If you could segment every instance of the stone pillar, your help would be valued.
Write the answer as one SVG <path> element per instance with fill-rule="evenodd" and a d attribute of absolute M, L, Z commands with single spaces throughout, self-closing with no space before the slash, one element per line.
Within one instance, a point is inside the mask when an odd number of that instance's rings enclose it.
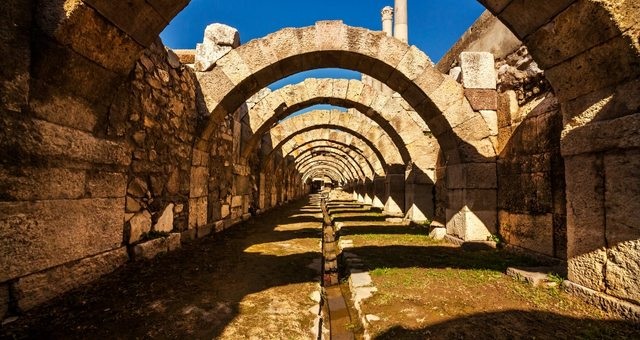
<path fill-rule="evenodd" d="M 407 4 L 407 0 L 395 0 L 395 7 L 394 14 L 395 12 L 394 29 L 394 37 L 408 44 L 408 19 Z"/>
<path fill-rule="evenodd" d="M 386 214 L 396 216 L 404 217 L 405 207 L 405 175 L 404 170 L 392 173 L 388 173 L 386 177 L 386 201 L 384 210 Z"/>
<path fill-rule="evenodd" d="M 371 179 L 366 178 L 364 182 L 364 203 L 370 205 L 372 205 L 374 196 L 373 189 L 373 183 Z"/>
<path fill-rule="evenodd" d="M 476 240 L 486 240 L 489 235 L 497 233 L 497 185 L 496 164 L 494 160 L 481 163 L 465 163 L 448 165 L 446 169 L 447 202 L 446 215 L 446 222 L 447 233 L 467 241 Z M 496 76 L 493 54 L 485 52 L 463 52 L 460 56 L 461 76 L 465 96 L 475 111 L 481 114 L 490 129 L 492 136 L 497 137 L 497 107 Z"/>
<path fill-rule="evenodd" d="M 375 176 L 373 182 L 373 198 L 372 207 L 384 209 L 386 200 L 386 193 L 385 186 L 386 178 L 383 176 Z"/>
<path fill-rule="evenodd" d="M 387 6 L 382 9 L 381 13 L 382 17 L 382 30 L 389 36 L 393 36 L 393 8 L 389 6 Z"/>
<path fill-rule="evenodd" d="M 358 199 L 357 197 L 358 202 L 363 203 L 365 202 L 365 192 L 366 192 L 365 188 L 365 184 L 364 180 L 358 180 L 357 183 L 357 187 Z"/>

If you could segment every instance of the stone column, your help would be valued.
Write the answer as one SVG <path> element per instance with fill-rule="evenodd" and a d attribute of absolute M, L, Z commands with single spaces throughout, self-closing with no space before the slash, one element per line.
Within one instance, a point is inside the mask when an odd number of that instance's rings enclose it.
<path fill-rule="evenodd" d="M 489 235 L 497 233 L 497 186 L 496 163 L 492 160 L 481 162 L 470 162 L 448 165 L 446 169 L 447 202 L 446 215 L 446 222 L 447 233 L 467 241 L 476 240 L 486 240 Z M 493 54 L 485 52 L 464 52 L 460 54 L 461 77 L 465 96 L 472 108 L 481 115 L 489 128 L 492 136 L 497 138 L 497 101 L 495 68 Z"/>
<path fill-rule="evenodd" d="M 373 181 L 373 198 L 372 207 L 377 208 L 384 208 L 386 200 L 385 186 L 386 178 L 383 176 L 376 176 Z"/>
<path fill-rule="evenodd" d="M 398 169 L 396 171 L 388 173 L 386 177 L 386 201 L 384 210 L 386 214 L 394 216 L 404 217 L 405 207 L 405 173 L 404 169 Z"/>
<path fill-rule="evenodd" d="M 381 13 L 382 17 L 382 30 L 389 36 L 393 36 L 393 8 L 389 6 L 387 6 L 382 9 Z"/>
<path fill-rule="evenodd" d="M 407 4 L 407 0 L 395 0 L 395 7 L 394 14 L 395 12 L 394 29 L 394 37 L 408 44 L 408 23 Z"/>
<path fill-rule="evenodd" d="M 367 178 L 366 178 L 364 182 L 364 191 L 365 189 L 364 198 L 364 203 L 370 205 L 374 204 L 373 203 L 374 194 L 373 187 L 373 183 L 371 179 Z"/>

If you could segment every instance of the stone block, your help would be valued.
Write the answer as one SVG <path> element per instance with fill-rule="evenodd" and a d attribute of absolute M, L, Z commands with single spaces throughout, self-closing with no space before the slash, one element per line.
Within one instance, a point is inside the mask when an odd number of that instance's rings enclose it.
<path fill-rule="evenodd" d="M 162 253 L 166 253 L 168 250 L 168 243 L 167 238 L 158 238 L 146 241 L 146 242 L 135 245 L 133 249 L 133 259 L 137 261 L 145 259 L 146 260 L 152 259 L 158 255 Z"/>
<path fill-rule="evenodd" d="M 223 221 L 216 221 L 214 225 L 214 230 L 216 233 L 219 232 L 223 231 L 225 228 L 225 222 Z"/>
<path fill-rule="evenodd" d="M 197 228 L 197 237 L 199 238 L 203 238 L 211 234 L 213 230 L 213 226 L 208 224 L 208 225 L 201 226 Z"/>
<path fill-rule="evenodd" d="M 126 33 L 143 46 L 149 46 L 156 39 L 158 35 L 167 24 L 168 22 L 154 7 L 144 0 L 134 0 L 126 3 L 122 2 L 107 2 L 95 0 L 86 0 L 87 3 L 116 26 Z"/>
<path fill-rule="evenodd" d="M 460 55 L 460 65 L 462 69 L 462 83 L 465 89 L 495 89 L 497 85 L 497 79 L 493 54 L 486 52 L 462 52 Z"/>
<path fill-rule="evenodd" d="M 208 217 L 207 214 L 207 197 L 200 197 L 202 198 L 189 199 L 189 211 L 188 224 L 190 229 L 206 225 Z"/>
<path fill-rule="evenodd" d="M 60 168 L 33 168 L 23 167 L 19 169 L 0 169 L 0 178 L 3 184 L 0 188 L 0 194 L 7 199 L 11 199 L 20 201 L 35 200 L 60 199 L 70 199 L 79 198 L 83 196 L 85 190 L 84 186 L 86 175 L 85 171 Z"/>
<path fill-rule="evenodd" d="M 596 155 L 580 155 L 565 158 L 567 213 L 567 254 L 569 258 L 584 254 L 588 254 L 605 246 L 605 185 L 603 175 L 603 166 L 601 157 Z M 592 284 L 587 286 L 592 288 Z"/>
<path fill-rule="evenodd" d="M 607 250 L 607 259 L 605 277 L 606 293 L 626 300 L 634 301 L 636 304 L 640 302 L 640 276 L 637 274 L 640 273 L 640 240 L 635 239 L 630 241 L 620 242 L 615 246 Z"/>
<path fill-rule="evenodd" d="M 127 248 L 123 247 L 108 252 L 56 267 L 34 274 L 22 277 L 15 283 L 15 287 L 18 307 L 23 311 L 28 310 L 38 305 L 77 287 L 91 282 L 125 264 L 129 260 L 126 249 Z"/>
<path fill-rule="evenodd" d="M 143 211 L 136 214 L 130 219 L 128 223 L 127 234 L 127 242 L 130 244 L 134 243 L 140 240 L 142 236 L 148 233 L 151 229 L 151 214 L 147 210 L 143 210 Z"/>
<path fill-rule="evenodd" d="M 520 39 L 523 39 L 533 32 L 546 24 L 559 13 L 576 1 L 574 0 L 526 0 L 524 1 L 511 1 L 509 5 L 500 13 L 499 17 L 506 22 L 510 23 L 511 29 Z M 574 24 L 573 28 L 574 32 L 578 27 Z M 565 37 L 558 32 L 557 35 Z M 533 6 L 536 10 L 531 10 Z M 580 19 L 574 18 L 574 20 L 582 20 Z"/>
<path fill-rule="evenodd" d="M 578 154 L 596 152 L 619 149 L 640 148 L 640 113 L 610 120 L 592 122 L 580 127 L 564 132 L 562 137 L 561 150 L 563 156 L 578 155 Z"/>
<path fill-rule="evenodd" d="M 28 202 L 0 202 L 0 282 L 25 275 L 116 248 L 122 243 L 122 236 L 124 216 L 124 198 L 111 199 L 56 200 Z"/>
<path fill-rule="evenodd" d="M 222 204 L 220 214 L 222 219 L 223 219 L 227 218 L 230 214 L 230 206 L 227 204 L 223 205 Z"/>
<path fill-rule="evenodd" d="M 167 237 L 167 241 L 168 251 L 172 251 L 176 250 L 180 248 L 182 243 L 181 238 L 182 238 L 180 233 L 172 233 Z"/>
<path fill-rule="evenodd" d="M 450 189 L 466 188 L 483 189 L 497 188 L 497 184 L 496 163 L 468 163 L 464 164 L 449 165 L 447 168 L 446 178 L 447 186 Z"/>
<path fill-rule="evenodd" d="M 206 195 L 208 191 L 209 169 L 206 167 L 195 167 L 195 166 L 191 168 L 190 187 L 190 197 L 194 198 L 201 197 Z"/>
<path fill-rule="evenodd" d="M 635 150 L 610 154 L 606 154 L 604 158 L 605 187 L 606 231 L 606 238 L 608 246 L 612 246 L 621 242 L 640 239 L 640 201 L 636 198 L 640 197 L 640 151 Z"/>
<path fill-rule="evenodd" d="M 469 102 L 474 111 L 487 110 L 497 110 L 498 105 L 497 94 L 496 90 L 490 89 L 467 89 L 465 88 L 464 92 L 465 96 Z"/>
<path fill-rule="evenodd" d="M 605 291 L 605 285 L 604 276 L 607 259 L 607 255 L 604 247 L 589 252 L 568 256 L 568 279 L 573 282 L 598 291 L 603 292 Z"/>
<path fill-rule="evenodd" d="M 97 198 L 116 198 L 125 196 L 127 182 L 126 181 L 126 175 L 122 173 L 106 172 L 89 172 L 87 175 L 87 179 L 85 191 L 90 197 Z"/>
<path fill-rule="evenodd" d="M 242 207 L 243 201 L 243 196 L 234 196 L 232 197 L 231 206 L 232 208 L 241 207 Z"/>
<path fill-rule="evenodd" d="M 510 213 L 506 211 L 499 211 L 499 230 L 506 243 L 537 252 L 549 256 L 554 256 L 553 221 L 553 214 L 535 215 Z"/>
<path fill-rule="evenodd" d="M 173 226 L 174 214 L 173 215 L 174 203 L 170 203 L 164 210 L 158 219 L 154 227 L 154 230 L 160 232 L 169 232 L 173 230 Z"/>

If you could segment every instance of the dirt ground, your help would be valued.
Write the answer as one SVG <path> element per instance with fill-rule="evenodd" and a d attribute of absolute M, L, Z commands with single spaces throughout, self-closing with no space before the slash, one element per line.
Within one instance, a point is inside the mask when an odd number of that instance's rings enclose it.
<path fill-rule="evenodd" d="M 132 263 L 90 286 L 76 290 L 20 317 L 0 330 L 0 338 L 95 339 L 130 339 L 147 338 L 172 339 L 313 339 L 311 331 L 317 306 L 308 296 L 319 289 L 321 210 L 309 201 L 302 201 L 272 211 L 217 235 L 185 245 L 179 250 L 150 261 Z M 368 333 L 375 339 L 640 339 L 640 325 L 612 319 L 598 310 L 557 289 L 532 288 L 503 274 L 507 266 L 536 264 L 531 261 L 500 250 L 472 251 L 429 239 L 425 228 L 386 224 L 382 213 L 347 207 L 333 217 L 344 224 L 340 232 L 341 238 L 353 241 L 354 247 L 348 250 L 361 258 L 379 291 L 363 303 L 364 312 L 381 318 L 367 325 Z M 351 326 L 357 331 L 360 326 L 355 323 Z"/>
<path fill-rule="evenodd" d="M 508 266 L 536 266 L 535 261 L 498 250 L 471 251 L 443 242 L 434 241 L 427 236 L 426 228 L 398 226 L 383 222 L 385 218 L 372 212 L 363 213 L 343 211 L 335 216 L 335 221 L 342 221 L 341 240 L 352 240 L 354 247 L 347 250 L 359 256 L 379 291 L 363 303 L 363 314 L 379 316 L 380 321 L 372 321 L 365 327 L 373 339 L 640 339 L 640 325 L 613 319 L 599 310 L 556 288 L 535 288 L 503 274 Z"/>
<path fill-rule="evenodd" d="M 310 206 L 308 200 L 275 210 L 212 237 L 193 242 L 172 253 L 161 256 L 151 261 L 132 263 L 88 287 L 74 291 L 20 317 L 0 330 L 0 338 L 103 339 L 169 338 L 174 339 L 311 339 L 311 331 L 317 310 L 311 310 L 317 304 L 309 298 L 311 293 L 319 290 L 320 243 L 321 215 L 318 206 Z"/>

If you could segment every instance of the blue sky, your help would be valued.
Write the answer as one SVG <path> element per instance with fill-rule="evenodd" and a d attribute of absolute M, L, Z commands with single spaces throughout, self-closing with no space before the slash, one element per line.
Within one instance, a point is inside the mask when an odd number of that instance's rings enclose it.
<path fill-rule="evenodd" d="M 380 11 L 385 5 L 393 6 L 394 0 L 282 0 L 276 1 L 254 0 L 191 0 L 190 4 L 174 18 L 168 27 L 162 32 L 161 37 L 166 46 L 176 49 L 191 49 L 202 40 L 205 27 L 210 23 L 219 22 L 238 28 L 243 43 L 255 38 L 259 38 L 285 27 L 300 27 L 309 26 L 320 20 L 343 20 L 346 24 L 377 30 L 381 30 L 381 20 Z M 439 60 L 485 9 L 475 0 L 408 0 L 409 24 L 409 43 L 416 46 L 429 55 L 435 63 Z M 351 71 L 332 69 L 324 69 L 300 73 L 289 77 L 270 85 L 270 89 L 277 89 L 287 84 L 298 83 L 308 77 L 324 78 L 326 77 L 360 79 L 360 74 Z"/>

